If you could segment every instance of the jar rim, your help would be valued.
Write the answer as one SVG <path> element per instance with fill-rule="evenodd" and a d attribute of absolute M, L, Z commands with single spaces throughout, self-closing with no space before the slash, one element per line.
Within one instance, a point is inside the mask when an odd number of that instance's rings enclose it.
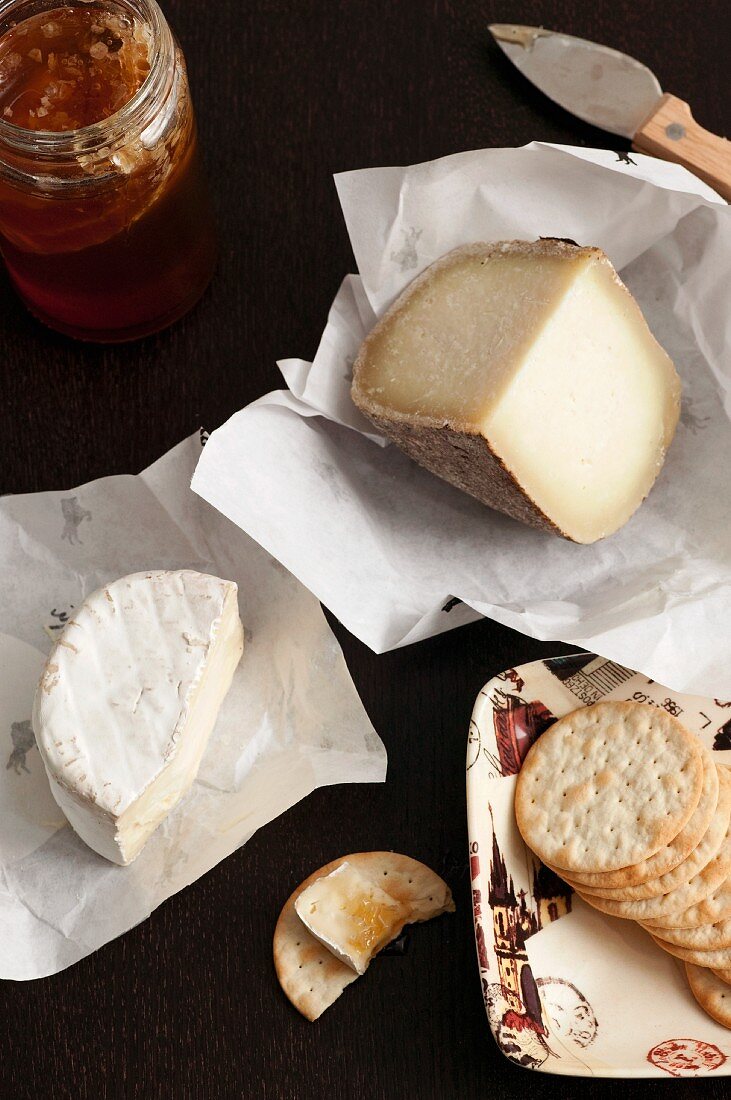
<path fill-rule="evenodd" d="M 99 122 L 68 131 L 30 130 L 17 126 L 0 116 L 0 145 L 8 146 L 20 153 L 31 153 L 51 158 L 69 153 L 88 153 L 113 143 L 118 137 L 138 125 L 144 125 L 143 117 L 150 100 L 154 100 L 165 83 L 174 53 L 173 37 L 165 16 L 156 0 L 113 0 L 114 6 L 126 8 L 143 19 L 151 32 L 152 40 L 149 72 L 136 92 L 113 114 Z M 31 0 L 0 0 L 0 20 L 10 15 L 15 7 L 28 4 Z M 53 7 L 82 6 L 72 0 L 62 1 Z M 90 0 L 80 0 L 84 5 Z"/>

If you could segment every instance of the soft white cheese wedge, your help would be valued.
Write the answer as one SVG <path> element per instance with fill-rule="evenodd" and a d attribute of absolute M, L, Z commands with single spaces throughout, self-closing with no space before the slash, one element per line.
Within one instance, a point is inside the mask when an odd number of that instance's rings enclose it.
<path fill-rule="evenodd" d="M 243 628 L 239 617 L 236 584 L 191 570 L 145 572 L 122 578 L 91 595 L 63 631 L 49 657 L 34 699 L 33 727 L 55 799 L 76 832 L 94 851 L 123 866 L 134 860 L 151 834 L 191 786 L 243 649 Z"/>
<path fill-rule="evenodd" d="M 672 362 L 653 337 L 638 306 L 602 251 L 552 239 L 533 242 L 515 241 L 463 246 L 439 259 L 408 287 L 365 341 L 354 367 L 353 400 L 379 428 L 420 464 L 485 503 L 524 522 L 581 543 L 591 543 L 616 531 L 629 519 L 650 490 L 662 466 L 679 417 L 680 383 Z"/>
<path fill-rule="evenodd" d="M 408 907 L 392 897 L 346 861 L 329 874 L 316 880 L 297 897 L 294 906 L 297 915 L 312 935 L 334 955 L 360 975 L 364 973 L 374 955 L 384 946 L 398 935 L 409 918 L 410 912 Z"/>

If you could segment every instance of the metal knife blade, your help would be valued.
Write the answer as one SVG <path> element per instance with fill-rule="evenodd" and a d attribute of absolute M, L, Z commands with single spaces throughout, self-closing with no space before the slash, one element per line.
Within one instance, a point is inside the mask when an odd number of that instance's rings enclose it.
<path fill-rule="evenodd" d="M 523 75 L 552 100 L 584 121 L 626 138 L 632 138 L 643 123 L 654 111 L 663 93 L 655 76 L 646 66 L 619 51 L 575 37 L 540 28 L 509 24 L 492 24 L 489 29 L 498 46 Z"/>

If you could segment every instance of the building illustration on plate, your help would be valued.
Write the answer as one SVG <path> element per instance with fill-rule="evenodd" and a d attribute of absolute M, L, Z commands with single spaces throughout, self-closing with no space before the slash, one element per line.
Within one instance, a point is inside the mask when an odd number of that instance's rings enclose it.
<path fill-rule="evenodd" d="M 713 749 L 719 751 L 731 749 L 731 719 L 719 728 L 715 736 L 713 744 Z"/>
<path fill-rule="evenodd" d="M 493 837 L 488 890 L 488 900 L 492 914 L 495 952 L 500 992 L 507 1008 L 506 1017 L 512 1031 L 521 1020 L 521 1030 L 528 1028 L 545 1035 L 539 994 L 531 969 L 526 949 L 527 940 L 542 928 L 571 910 L 572 890 L 543 864 L 533 864 L 532 882 L 530 895 L 525 889 L 516 890 L 513 878 L 508 872 L 506 863 L 498 843 L 493 824 Z"/>

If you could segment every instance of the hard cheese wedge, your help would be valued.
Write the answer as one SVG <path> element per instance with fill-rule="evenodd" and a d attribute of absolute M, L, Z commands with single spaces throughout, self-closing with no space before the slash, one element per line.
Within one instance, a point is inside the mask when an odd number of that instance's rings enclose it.
<path fill-rule="evenodd" d="M 662 466 L 679 417 L 680 382 L 670 359 L 653 337 L 638 306 L 602 251 L 556 240 L 467 245 L 450 252 L 421 274 L 395 303 L 364 342 L 354 367 L 353 399 L 364 413 L 418 463 L 485 503 L 527 524 L 589 544 L 616 531 L 629 519 L 650 490 Z"/>
<path fill-rule="evenodd" d="M 191 785 L 244 646 L 235 583 L 192 571 L 138 573 L 118 580 L 90 596 L 64 630 L 49 657 L 35 696 L 33 727 L 56 801 L 79 836 L 98 853 L 117 864 L 129 864 L 139 853 L 148 838 Z"/>

